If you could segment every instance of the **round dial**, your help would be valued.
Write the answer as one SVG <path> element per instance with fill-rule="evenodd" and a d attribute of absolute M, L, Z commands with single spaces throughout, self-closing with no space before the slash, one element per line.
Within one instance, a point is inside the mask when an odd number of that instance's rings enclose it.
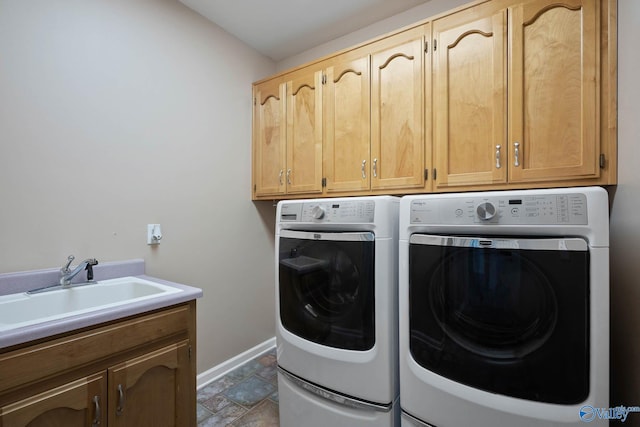
<path fill-rule="evenodd" d="M 479 218 L 484 221 L 490 220 L 494 217 L 496 213 L 496 209 L 494 205 L 490 202 L 483 202 L 477 206 L 476 211 Z"/>
<path fill-rule="evenodd" d="M 318 206 L 313 207 L 311 213 L 314 219 L 322 219 L 325 215 L 325 209 L 321 206 L 318 205 Z"/>

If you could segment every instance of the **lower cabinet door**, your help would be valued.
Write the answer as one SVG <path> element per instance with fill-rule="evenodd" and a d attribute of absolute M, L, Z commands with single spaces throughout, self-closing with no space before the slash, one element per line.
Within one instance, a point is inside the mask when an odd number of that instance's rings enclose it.
<path fill-rule="evenodd" d="M 4 406 L 0 408 L 0 427 L 82 427 L 89 426 L 96 427 L 105 424 L 106 419 L 105 412 L 106 403 L 104 398 L 106 385 L 106 373 L 98 373 L 74 381 Z"/>
<path fill-rule="evenodd" d="M 192 409 L 191 400 L 196 400 L 187 374 L 189 370 L 189 341 L 183 341 L 146 354 L 114 366 L 108 369 L 108 381 L 109 385 L 108 398 L 108 425 L 122 427 L 152 426 L 157 427 L 178 427 L 195 425 L 195 408 Z"/>

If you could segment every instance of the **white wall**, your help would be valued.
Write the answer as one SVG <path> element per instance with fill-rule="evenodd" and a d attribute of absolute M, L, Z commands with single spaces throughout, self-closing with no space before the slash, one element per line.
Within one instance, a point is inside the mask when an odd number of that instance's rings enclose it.
<path fill-rule="evenodd" d="M 612 388 L 611 401 L 612 405 L 640 406 L 640 312 L 640 258 L 639 254 L 640 236 L 640 126 L 640 84 L 638 80 L 638 69 L 640 69 L 640 54 L 636 43 L 640 38 L 640 2 L 632 0 L 619 0 L 618 5 L 618 86 L 618 117 L 619 167 L 618 184 L 615 194 L 611 214 L 611 358 Z M 640 414 L 630 414 L 626 426 L 640 426 Z"/>
<path fill-rule="evenodd" d="M 273 233 L 274 207 L 250 202 L 251 82 L 275 72 L 275 64 L 175 0 L 0 0 L 0 273 L 60 266 L 70 253 L 78 258 L 95 257 L 101 262 L 144 257 L 149 275 L 202 287 L 205 296 L 198 301 L 198 371 L 209 368 L 274 336 Z M 146 223 L 162 223 L 164 238 L 159 247 L 146 246 Z"/>

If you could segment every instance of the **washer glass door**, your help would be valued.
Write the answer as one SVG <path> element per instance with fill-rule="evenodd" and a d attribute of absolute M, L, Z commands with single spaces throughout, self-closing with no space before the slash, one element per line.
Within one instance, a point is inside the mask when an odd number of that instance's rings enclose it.
<path fill-rule="evenodd" d="M 409 261 L 409 314 L 411 355 L 422 367 L 460 383 L 491 392 L 536 401 L 566 404 L 579 403 L 588 397 L 589 388 L 589 253 L 584 239 L 519 239 L 436 236 L 415 234 L 410 238 Z"/>
<path fill-rule="evenodd" d="M 315 343 L 337 348 L 353 350 L 367 350 L 373 347 L 375 340 L 374 279 L 374 234 L 370 232 L 309 232 L 282 230 L 279 239 L 279 295 L 280 317 L 283 327 L 292 333 Z"/>

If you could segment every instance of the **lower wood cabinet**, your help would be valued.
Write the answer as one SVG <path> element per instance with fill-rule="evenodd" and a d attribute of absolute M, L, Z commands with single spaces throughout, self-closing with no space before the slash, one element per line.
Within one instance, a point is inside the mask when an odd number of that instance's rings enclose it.
<path fill-rule="evenodd" d="M 186 304 L 135 317 L 122 321 L 39 343 L 25 346 L 0 354 L 0 419 L 0 427 L 42 427 L 129 426 L 179 427 L 196 426 L 195 355 L 195 301 Z M 29 374 L 21 375 L 20 370 L 28 370 Z M 68 364 L 68 360 L 76 360 L 77 364 Z M 136 331 L 145 333 L 137 336 Z"/>
<path fill-rule="evenodd" d="M 184 426 L 189 425 L 190 405 L 182 399 L 183 393 L 189 389 L 189 376 L 184 374 L 189 372 L 189 341 L 183 341 L 125 362 L 113 367 L 108 370 L 108 426 L 152 426 L 157 427 Z"/>
<path fill-rule="evenodd" d="M 10 404 L 1 407 L 0 425 L 6 427 L 14 426 L 45 427 L 78 427 L 103 425 L 106 419 L 104 411 L 106 399 L 106 372 L 102 372 L 61 385 Z"/>

